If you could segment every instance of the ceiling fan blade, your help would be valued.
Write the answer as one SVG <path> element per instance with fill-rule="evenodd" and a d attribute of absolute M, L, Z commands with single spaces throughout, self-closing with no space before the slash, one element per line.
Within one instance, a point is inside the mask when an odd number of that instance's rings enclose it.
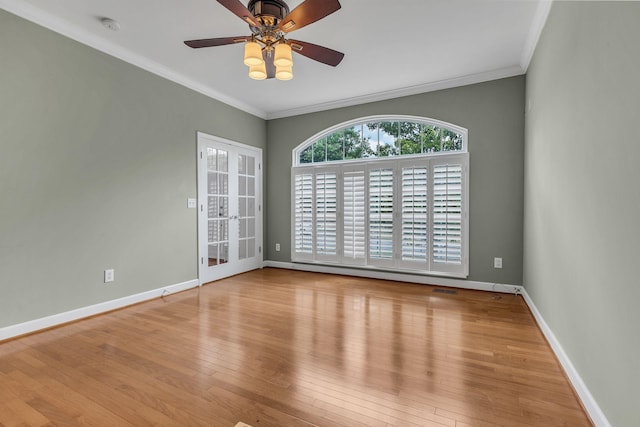
<path fill-rule="evenodd" d="M 252 13 L 238 0 L 216 0 L 223 6 L 252 26 L 260 28 L 262 25 Z"/>
<path fill-rule="evenodd" d="M 248 36 L 239 36 L 237 37 L 231 37 L 215 38 L 185 41 L 184 43 L 188 46 L 194 48 L 199 48 L 219 46 L 240 43 L 245 42 L 251 38 Z"/>
<path fill-rule="evenodd" d="M 341 6 L 338 0 L 306 0 L 298 6 L 286 16 L 282 20 L 278 26 L 279 29 L 287 33 L 301 28 L 319 20 L 340 9 Z"/>
<path fill-rule="evenodd" d="M 263 52 L 263 60 L 264 58 L 267 74 L 267 79 L 275 78 L 276 68 L 274 64 L 274 58 L 273 53 L 269 55 L 265 49 Z"/>
<path fill-rule="evenodd" d="M 344 54 L 340 52 L 321 46 L 306 42 L 290 39 L 289 43 L 293 51 L 319 62 L 335 67 L 341 62 L 344 57 Z"/>

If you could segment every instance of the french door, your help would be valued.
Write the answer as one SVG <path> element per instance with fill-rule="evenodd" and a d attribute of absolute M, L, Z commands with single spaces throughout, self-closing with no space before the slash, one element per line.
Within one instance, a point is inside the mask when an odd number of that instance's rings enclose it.
<path fill-rule="evenodd" d="M 201 284 L 262 267 L 263 260 L 262 249 L 262 167 L 262 150 L 257 148 L 211 136 L 203 133 L 198 133 L 198 248 L 199 282 Z"/>

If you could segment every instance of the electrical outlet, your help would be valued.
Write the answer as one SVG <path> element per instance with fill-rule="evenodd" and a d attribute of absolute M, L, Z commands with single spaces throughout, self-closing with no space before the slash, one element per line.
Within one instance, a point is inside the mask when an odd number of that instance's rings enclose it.
<path fill-rule="evenodd" d="M 276 251 L 280 251 L 281 249 L 280 243 L 276 243 L 275 245 L 275 249 Z"/>
<path fill-rule="evenodd" d="M 188 200 L 187 207 L 191 209 L 195 209 L 197 205 L 197 200 L 193 198 L 188 198 Z"/>
<path fill-rule="evenodd" d="M 105 270 L 104 271 L 104 283 L 114 282 L 114 269 L 107 269 Z"/>
<path fill-rule="evenodd" d="M 499 269 L 503 268 L 502 267 L 502 258 L 500 257 L 495 257 L 494 260 L 494 268 Z"/>

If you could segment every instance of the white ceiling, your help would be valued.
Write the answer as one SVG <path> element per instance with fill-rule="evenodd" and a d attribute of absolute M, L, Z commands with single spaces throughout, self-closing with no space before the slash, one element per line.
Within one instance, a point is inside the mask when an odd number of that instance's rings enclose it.
<path fill-rule="evenodd" d="M 521 74 L 525 72 L 550 6 L 550 0 L 341 0 L 342 8 L 333 14 L 288 36 L 344 52 L 345 59 L 336 69 L 299 55 L 294 55 L 294 79 L 286 82 L 276 80 L 252 81 L 242 60 L 243 46 L 232 45 L 194 50 L 184 45 L 183 40 L 244 35 L 251 34 L 248 25 L 214 0 L 0 0 L 0 7 L 53 30 L 260 117 L 274 118 L 411 94 Z M 99 22 L 103 16 L 118 20 L 122 28 L 116 32 L 105 29 Z M 303 0 L 289 0 L 288 4 L 292 10 Z"/>

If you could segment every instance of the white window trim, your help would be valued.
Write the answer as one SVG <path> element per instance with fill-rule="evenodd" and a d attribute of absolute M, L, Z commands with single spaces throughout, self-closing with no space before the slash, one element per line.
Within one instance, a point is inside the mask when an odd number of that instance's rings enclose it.
<path fill-rule="evenodd" d="M 296 262 L 323 265 L 340 265 L 368 270 L 391 271 L 426 275 L 463 278 L 468 277 L 469 271 L 469 184 L 469 156 L 467 144 L 468 130 L 450 123 L 423 117 L 400 115 L 374 115 L 343 122 L 317 133 L 292 150 L 291 189 L 291 262 Z M 397 176 L 402 169 L 402 164 L 412 164 L 425 162 L 428 166 L 429 180 L 433 180 L 433 165 L 447 164 L 450 160 L 462 166 L 462 197 L 461 266 L 450 268 L 441 264 L 436 267 L 433 257 L 433 238 L 434 228 L 432 219 L 433 209 L 433 194 L 430 186 L 428 203 L 429 209 L 429 219 L 428 258 L 425 269 L 411 266 L 411 262 L 400 261 L 401 243 L 400 221 L 401 204 L 394 200 L 394 225 L 393 229 L 394 253 L 392 262 L 382 262 L 372 265 L 369 255 L 369 172 L 372 168 L 389 165 L 394 169 L 394 194 L 400 195 L 401 178 Z M 399 121 L 419 123 L 444 128 L 462 135 L 462 150 L 415 154 L 409 155 L 333 161 L 318 163 L 300 163 L 300 153 L 316 141 L 344 128 L 374 121 Z M 313 250 L 311 254 L 300 255 L 295 252 L 295 176 L 302 171 L 311 174 L 314 191 L 316 183 L 316 173 L 326 171 L 338 171 L 337 185 L 339 190 L 337 197 L 338 218 L 337 231 L 337 253 L 334 259 L 320 259 L 316 253 L 315 231 L 312 240 Z M 365 176 L 365 257 L 361 263 L 344 263 L 343 248 L 344 215 L 343 207 L 343 182 L 344 172 L 363 169 Z M 313 223 L 315 227 L 316 204 L 313 200 Z"/>
<path fill-rule="evenodd" d="M 454 124 L 434 119 L 416 116 L 402 115 L 373 115 L 343 122 L 321 131 L 315 134 L 296 147 L 292 152 L 292 166 L 301 166 L 299 161 L 301 153 L 310 145 L 320 139 L 330 135 L 342 129 L 361 124 L 371 122 L 383 122 L 390 121 L 413 122 L 433 126 L 445 128 L 454 132 L 463 135 L 462 150 L 453 152 L 440 152 L 428 153 L 429 156 L 435 156 L 448 155 L 454 153 L 463 153 L 468 151 L 467 144 L 468 131 L 467 129 Z M 355 160 L 345 160 L 324 162 L 318 164 L 336 163 L 359 162 L 365 159 L 357 159 Z M 412 154 L 414 155 L 394 156 L 392 157 L 403 157 L 422 156 L 426 154 Z M 385 158 L 371 158 L 372 161 Z"/>

